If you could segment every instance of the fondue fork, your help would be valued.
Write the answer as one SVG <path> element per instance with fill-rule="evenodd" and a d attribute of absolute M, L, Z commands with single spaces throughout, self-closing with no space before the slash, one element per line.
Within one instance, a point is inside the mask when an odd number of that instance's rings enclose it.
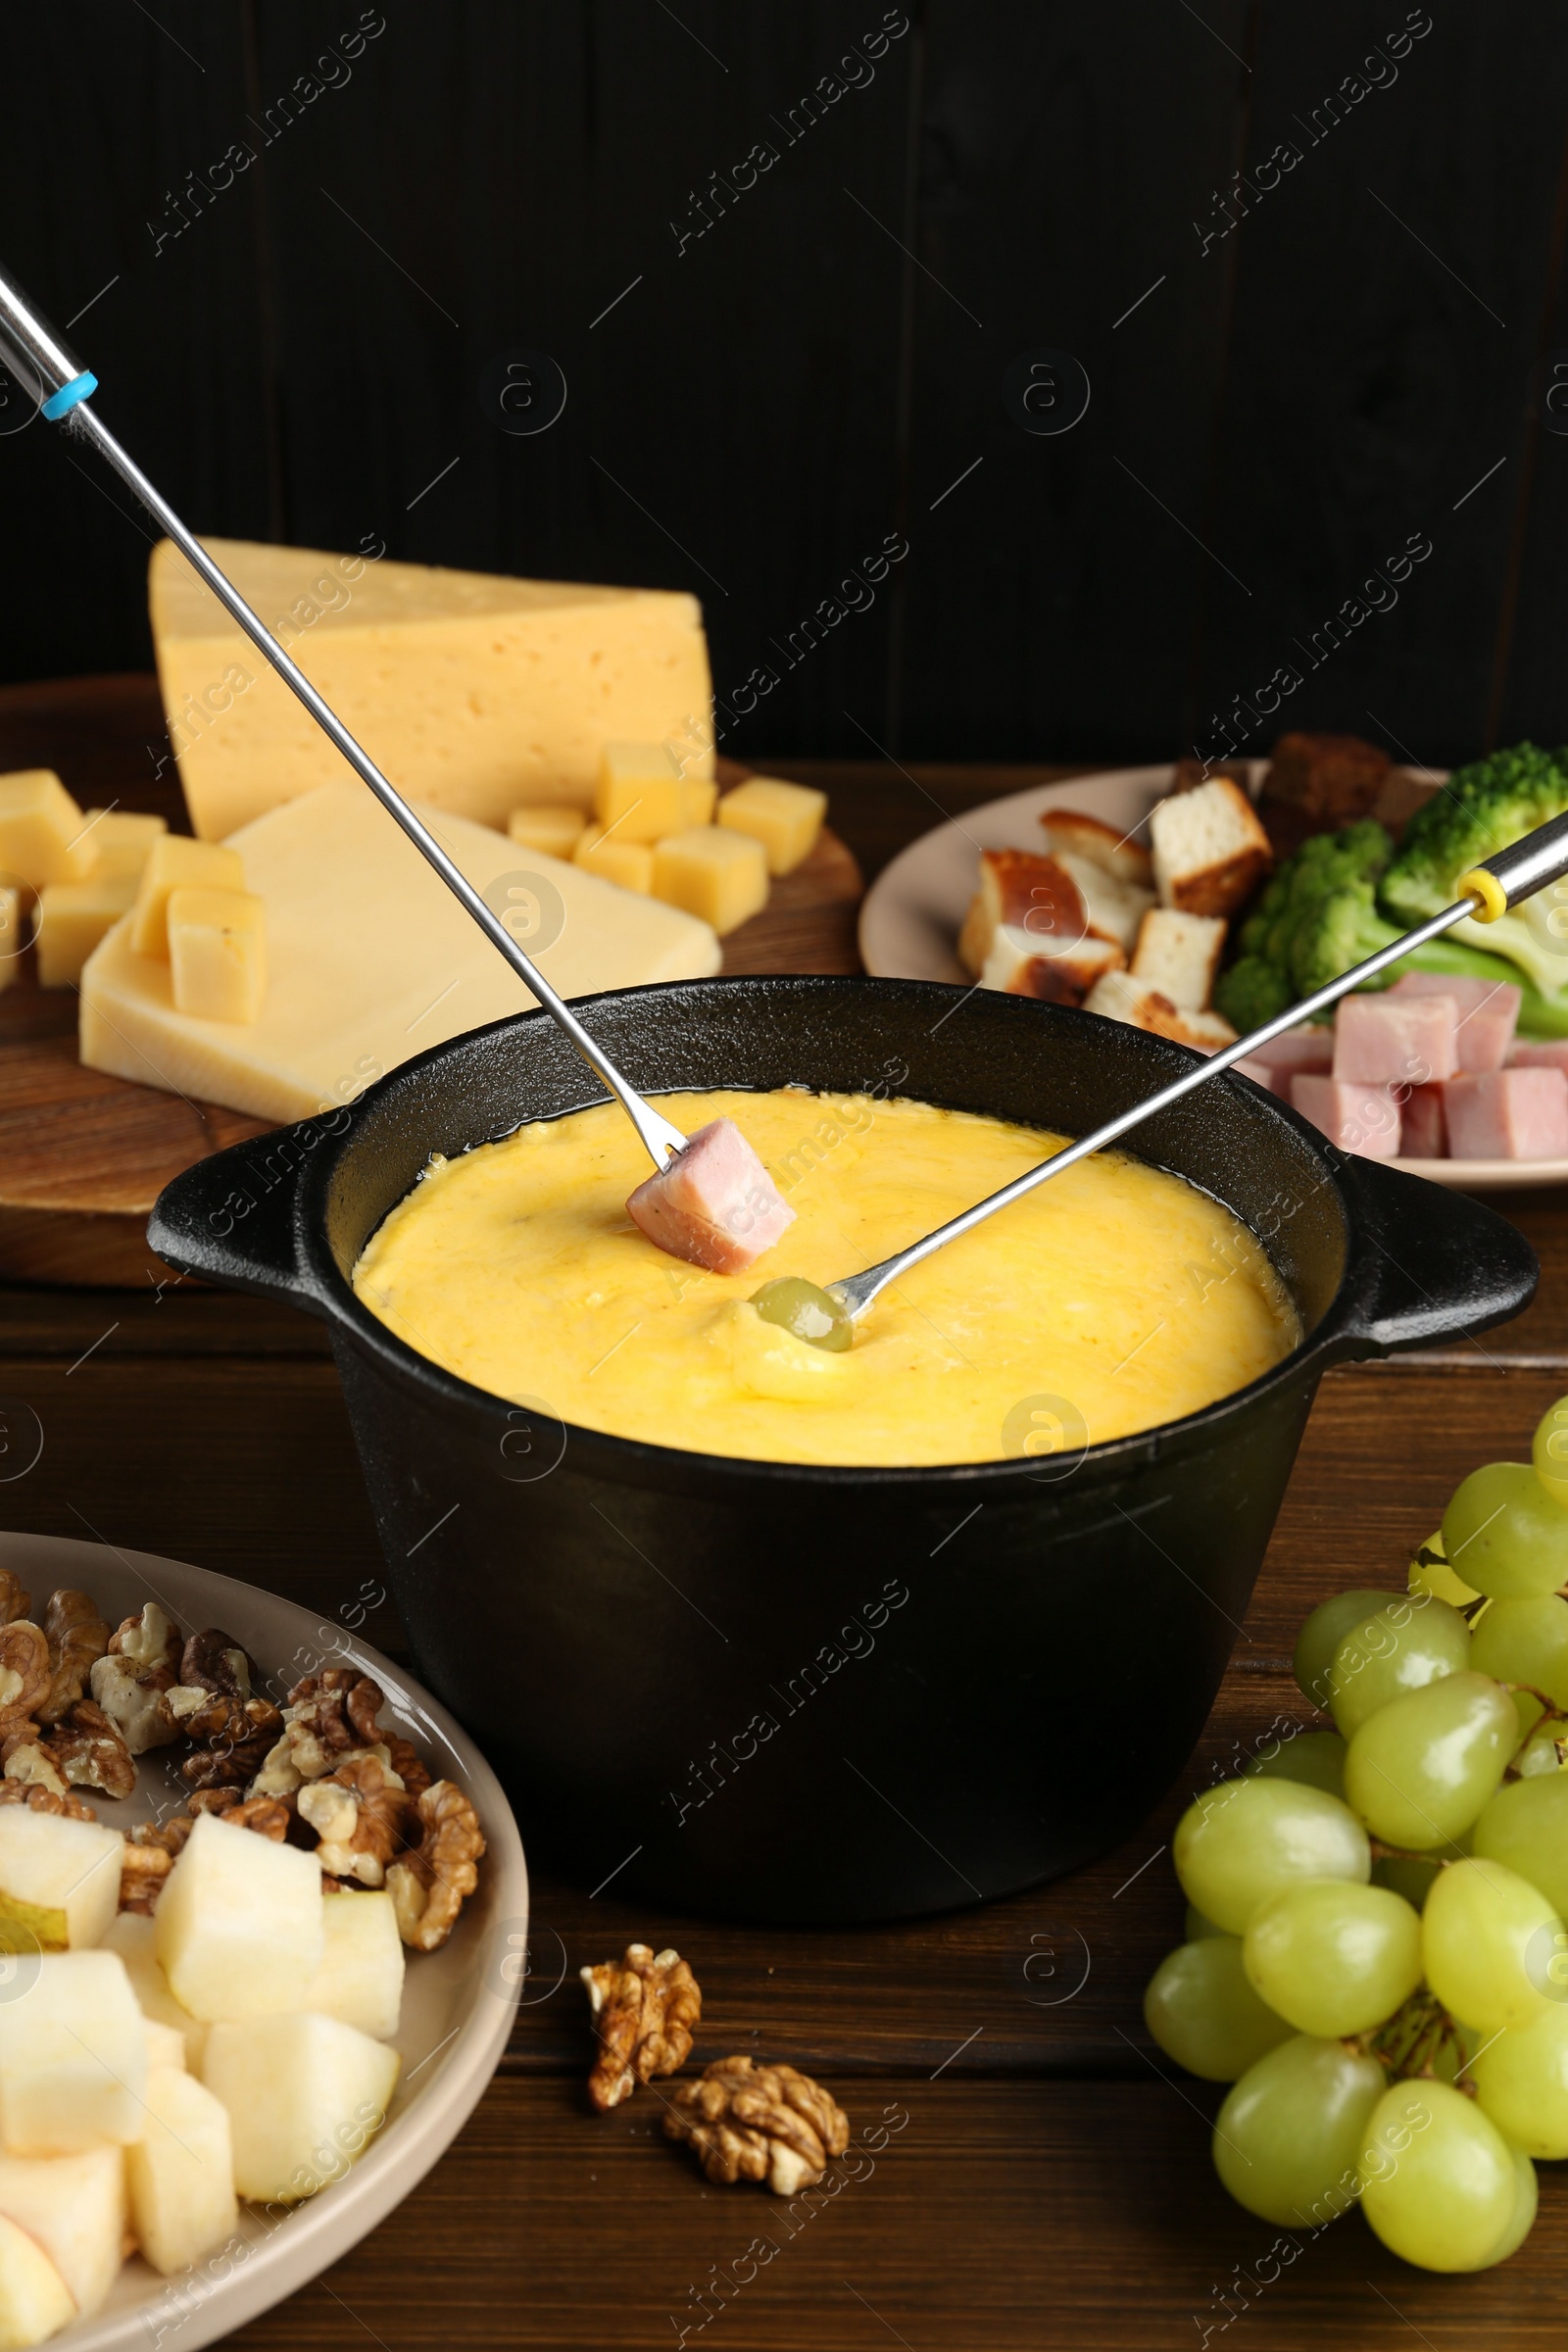
<path fill-rule="evenodd" d="M 0 271 L 0 357 L 26 396 L 39 401 L 43 417 L 54 423 L 70 416 L 71 428 L 90 443 L 125 483 L 394 819 L 624 1109 L 659 1171 L 687 1147 L 688 1138 L 639 1094 L 558 995 L 501 919 L 348 730 L 229 580 L 87 403 L 98 384 L 21 290 Z"/>
<path fill-rule="evenodd" d="M 1555 818 L 1459 877 L 1462 897 L 1447 908 L 1377 952 L 1275 1018 L 1210 1055 L 1187 1073 L 880 1264 L 826 1286 L 826 1298 L 853 1322 L 859 1318 L 884 1288 L 930 1255 L 1073 1165 L 1113 1143 L 1156 1113 L 1169 1107 L 1264 1045 L 1321 1011 L 1420 946 L 1438 938 L 1467 915 L 1487 923 L 1568 873 L 1568 813 Z"/>

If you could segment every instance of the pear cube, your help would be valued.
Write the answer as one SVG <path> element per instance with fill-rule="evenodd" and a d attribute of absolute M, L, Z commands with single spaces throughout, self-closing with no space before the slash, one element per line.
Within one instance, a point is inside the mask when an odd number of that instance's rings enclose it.
<path fill-rule="evenodd" d="M 121 2269 L 126 2213 L 123 2152 L 118 2146 L 102 2145 L 75 2154 L 30 2159 L 0 2156 L 0 2215 L 34 2240 L 55 2267 L 73 2298 L 76 2316 L 87 2317 L 102 2306 Z"/>
<path fill-rule="evenodd" d="M 74 2153 L 104 2141 L 129 2143 L 142 2135 L 146 2067 L 145 2026 L 122 1959 L 115 1953 L 88 1950 L 45 1955 L 34 1963 L 35 1972 L 0 2007 L 0 2140 L 11 2154 L 35 2156 Z"/>
<path fill-rule="evenodd" d="M 0 1807 L 0 1951 L 28 1952 L 86 1948 L 99 1942 L 117 1913 L 124 1839 L 120 1832 L 95 1823 L 35 1811 L 24 1804 Z"/>
<path fill-rule="evenodd" d="M 175 2000 L 199 2019 L 232 2021 L 302 2009 L 307 1987 L 320 1961 L 323 1939 L 320 1866 L 311 1853 L 268 1839 L 212 1814 L 200 1815 L 162 1890 L 155 1915 L 156 1952 Z"/>
<path fill-rule="evenodd" d="M 59 2331 L 76 2316 L 75 2304 L 58 2270 L 32 2237 L 10 2221 L 0 2218 L 0 2352 L 23 2352 Z"/>
<path fill-rule="evenodd" d="M 155 2269 L 167 2275 L 192 2264 L 234 2231 L 238 2217 L 228 2113 L 214 2093 L 182 2070 L 162 2067 L 148 2074 L 146 2096 L 148 2109 L 146 2136 L 126 2153 L 125 2164 L 132 2222 L 142 2253 Z"/>
<path fill-rule="evenodd" d="M 143 2011 L 143 2031 L 149 2075 L 164 2068 L 183 2072 L 188 2072 L 185 2038 L 183 2033 L 176 2027 L 148 2018 Z"/>
<path fill-rule="evenodd" d="M 321 1961 L 310 1985 L 304 2006 L 311 2011 L 338 2019 L 378 2039 L 389 2039 L 397 2033 L 405 1969 L 405 1956 L 392 1895 L 383 1889 L 343 1891 L 323 1899 L 324 1943 Z"/>
<path fill-rule="evenodd" d="M 106 1932 L 101 1948 L 118 1953 L 122 1960 L 145 2022 L 176 2029 L 183 2037 L 185 2068 L 197 2074 L 209 2027 L 182 2007 L 171 1990 L 156 1952 L 156 1923 L 154 1917 L 126 1911 L 117 1915 Z"/>
<path fill-rule="evenodd" d="M 227 2109 L 233 2140 L 235 2188 L 242 2197 L 269 2202 L 306 2199 L 341 2176 L 386 2118 L 402 2062 L 397 2052 L 340 2020 L 312 2013 L 214 2025 L 202 2062 L 205 2082 Z"/>

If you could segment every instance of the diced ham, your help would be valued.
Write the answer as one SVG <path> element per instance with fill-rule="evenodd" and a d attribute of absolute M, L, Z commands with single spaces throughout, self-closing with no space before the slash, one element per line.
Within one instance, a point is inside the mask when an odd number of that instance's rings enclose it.
<path fill-rule="evenodd" d="M 1289 1097 L 1290 1073 L 1275 1067 L 1271 1067 L 1259 1058 L 1249 1057 L 1232 1064 L 1232 1069 L 1269 1091 Z"/>
<path fill-rule="evenodd" d="M 1457 1076 L 1443 1090 L 1450 1154 L 1453 1158 L 1529 1160 L 1568 1157 L 1568 1078 L 1561 1069 L 1530 1065 Z"/>
<path fill-rule="evenodd" d="M 1436 1158 L 1447 1155 L 1446 1127 L 1444 1105 L 1445 1087 L 1441 1084 L 1429 1084 L 1412 1087 L 1401 1102 L 1400 1158 Z"/>
<path fill-rule="evenodd" d="M 718 1273 L 742 1272 L 776 1243 L 796 1217 L 747 1139 L 729 1118 L 721 1118 L 695 1130 L 683 1151 L 638 1187 L 625 1202 L 628 1213 L 650 1240 L 669 1254 Z"/>
<path fill-rule="evenodd" d="M 1457 1005 L 1452 995 L 1396 997 L 1392 992 L 1386 995 L 1350 995 L 1340 1002 L 1335 1029 L 1332 1070 L 1335 1078 L 1373 1086 L 1417 1085 L 1449 1079 L 1458 1068 L 1456 1041 Z"/>
<path fill-rule="evenodd" d="M 1389 997 L 1453 997 L 1458 1012 L 1456 1039 L 1459 1072 L 1471 1072 L 1498 1069 L 1508 1060 L 1522 1000 L 1522 990 L 1516 985 L 1471 976 L 1449 976 L 1437 973 L 1412 973 L 1402 976 L 1389 992 Z"/>
<path fill-rule="evenodd" d="M 1400 1108 L 1389 1089 L 1312 1073 L 1297 1073 L 1291 1081 L 1291 1103 L 1342 1150 L 1381 1160 L 1399 1156 L 1401 1126 Z"/>
<path fill-rule="evenodd" d="M 1256 1047 L 1249 1059 L 1285 1073 L 1300 1071 L 1329 1071 L 1333 1060 L 1334 1039 L 1332 1028 L 1306 1025 L 1289 1031 Z"/>
<path fill-rule="evenodd" d="M 1509 1066 L 1543 1067 L 1559 1069 L 1568 1075 L 1568 1038 L 1547 1040 L 1516 1040 L 1507 1056 Z"/>

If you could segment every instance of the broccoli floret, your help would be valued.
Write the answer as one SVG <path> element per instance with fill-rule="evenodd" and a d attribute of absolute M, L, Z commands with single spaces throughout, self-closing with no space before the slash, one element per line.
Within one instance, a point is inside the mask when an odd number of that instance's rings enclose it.
<path fill-rule="evenodd" d="M 1297 927 L 1291 942 L 1290 975 L 1296 997 L 1307 997 L 1399 936 L 1399 931 L 1377 915 L 1372 881 L 1359 874 L 1323 893 Z M 1372 985 L 1389 985 L 1381 976 Z"/>
<path fill-rule="evenodd" d="M 1282 972 L 1258 954 L 1245 955 L 1219 977 L 1212 994 L 1215 1006 L 1240 1034 L 1247 1034 L 1285 1011 L 1292 1001 L 1293 991 Z"/>
<path fill-rule="evenodd" d="M 1465 871 L 1568 808 L 1568 751 L 1550 755 L 1527 743 L 1460 768 L 1408 822 L 1400 850 L 1383 878 L 1381 900 L 1384 910 L 1407 928 L 1454 904 L 1459 878 Z M 1464 917 L 1447 937 L 1508 959 L 1545 1001 L 1568 997 L 1568 942 L 1555 938 L 1544 920 L 1523 908 L 1486 925 Z"/>

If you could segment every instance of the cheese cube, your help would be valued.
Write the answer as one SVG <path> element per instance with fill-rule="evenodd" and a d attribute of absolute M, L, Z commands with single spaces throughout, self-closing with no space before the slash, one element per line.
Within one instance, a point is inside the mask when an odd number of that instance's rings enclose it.
<path fill-rule="evenodd" d="M 96 854 L 85 831 L 85 815 L 52 770 L 32 769 L 0 775 L 0 871 L 37 890 L 50 882 L 84 880 L 92 871 Z"/>
<path fill-rule="evenodd" d="M 173 1003 L 178 1012 L 208 1019 L 250 1023 L 258 1017 L 266 991 L 266 947 L 263 900 L 241 890 L 182 888 L 171 892 L 167 904 L 167 923 Z"/>
<path fill-rule="evenodd" d="M 164 1886 L 155 1914 L 156 1949 L 174 1998 L 195 2015 L 208 2021 L 246 2019 L 297 2009 L 320 1960 L 323 1944 L 320 1868 L 312 1853 L 273 1842 L 211 1814 L 200 1815 Z"/>
<path fill-rule="evenodd" d="M 19 1951 L 79 1949 L 99 1943 L 117 1915 L 124 1841 L 122 1834 L 102 1824 L 42 1813 L 22 1804 L 0 1806 L 0 1950 Z"/>
<path fill-rule="evenodd" d="M 0 991 L 9 986 L 17 976 L 21 955 L 29 941 L 28 928 L 24 920 L 20 888 L 0 884 Z"/>
<path fill-rule="evenodd" d="M 33 2238 L 56 2268 L 74 2299 L 78 2317 L 88 2317 L 103 2305 L 121 2270 L 125 2223 L 125 2155 L 118 2145 L 101 2145 L 75 2154 L 37 2158 L 0 2157 L 0 2216 Z M 13 2341 L 0 2332 L 0 2342 Z"/>
<path fill-rule="evenodd" d="M 692 774 L 712 775 L 711 687 L 700 605 L 687 593 L 509 578 L 318 551 L 213 538 L 207 547 L 358 739 L 384 761 L 404 795 L 501 829 L 521 802 L 590 802 L 606 741 L 678 742 Z M 220 840 L 282 803 L 346 776 L 341 757 L 174 548 L 164 541 L 150 560 L 149 598 L 160 684 L 194 831 Z"/>
<path fill-rule="evenodd" d="M 78 985 L 85 961 L 106 935 L 135 902 L 138 886 L 135 874 L 95 872 L 87 881 L 47 884 L 40 894 L 36 940 L 38 984 L 46 989 Z"/>
<path fill-rule="evenodd" d="M 713 825 L 678 833 L 659 843 L 654 856 L 653 891 L 656 897 L 703 917 L 721 938 L 765 906 L 768 894 L 767 857 L 761 843 L 750 835 Z"/>
<path fill-rule="evenodd" d="M 605 746 L 594 797 L 594 810 L 606 832 L 613 831 L 620 841 L 651 844 L 683 829 L 710 823 L 716 788 L 704 774 L 688 772 L 672 747 L 663 743 L 612 742 Z"/>
<path fill-rule="evenodd" d="M 73 2153 L 105 2141 L 128 2144 L 143 2135 L 146 2058 L 143 2021 L 122 1959 L 111 1952 L 71 1950 L 42 1956 L 30 1981 L 0 2006 L 0 2139 L 11 2154 L 34 2156 Z"/>
<path fill-rule="evenodd" d="M 11 2221 L 0 2217 L 0 2344 L 20 2348 L 39 2344 L 68 2325 L 76 2315 L 76 2305 L 62 2277 L 34 2239 Z"/>
<path fill-rule="evenodd" d="M 168 901 L 175 889 L 243 891 L 245 884 L 244 860 L 234 849 L 182 836 L 166 835 L 153 846 L 142 871 L 134 906 L 129 943 L 137 954 L 169 960 Z"/>
<path fill-rule="evenodd" d="M 336 1110 L 404 1060 L 454 1036 L 533 1008 L 531 994 L 363 785 L 337 784 L 270 811 L 228 846 L 242 852 L 246 881 L 265 902 L 270 974 L 266 1000 L 254 1024 L 216 1023 L 183 1016 L 172 1004 L 170 964 L 132 952 L 130 917 L 105 939 L 83 972 L 78 1053 L 87 1066 L 281 1122 Z M 708 925 L 650 899 L 633 898 L 587 871 L 518 848 L 502 832 L 424 808 L 461 870 L 483 893 L 525 868 L 559 898 L 563 919 L 552 945 L 533 951 L 546 977 L 564 998 L 714 973 L 721 962 L 718 943 Z"/>
<path fill-rule="evenodd" d="M 212 2090 L 183 2071 L 160 2068 L 149 2073 L 146 2088 L 147 2128 L 143 2140 L 128 2151 L 125 2164 L 131 2218 L 140 2251 L 153 2268 L 166 2275 L 185 2269 L 233 2231 L 238 2218 L 233 2172 L 232 2139 L 228 2112 Z"/>
<path fill-rule="evenodd" d="M 650 895 L 653 885 L 654 852 L 646 843 L 625 837 L 619 830 L 610 834 L 602 823 L 595 821 L 584 828 L 573 851 L 574 863 L 624 890 L 645 896 Z"/>
<path fill-rule="evenodd" d="M 122 873 L 138 878 L 157 840 L 167 833 L 167 820 L 162 815 L 135 811 L 88 808 L 84 813 L 85 841 L 92 849 L 94 860 L 92 871 L 94 879 Z"/>
<path fill-rule="evenodd" d="M 235 2186 L 249 2199 L 294 2201 L 313 2195 L 343 2173 L 384 2121 L 402 2065 L 399 2053 L 338 2019 L 308 2013 L 215 2026 L 204 2059 L 204 2082 L 228 2110 L 233 2142 Z M 353 1894 L 338 1894 L 332 1901 L 356 1901 Z"/>
<path fill-rule="evenodd" d="M 578 806 L 543 805 L 514 808 L 508 820 L 508 836 L 520 846 L 537 850 L 561 859 L 570 859 L 585 827 L 585 813 Z"/>
<path fill-rule="evenodd" d="M 803 862 L 816 844 L 826 812 L 827 796 L 818 790 L 768 777 L 752 777 L 724 796 L 717 805 L 717 823 L 761 841 L 766 853 L 769 873 L 775 876 L 787 875 Z"/>

